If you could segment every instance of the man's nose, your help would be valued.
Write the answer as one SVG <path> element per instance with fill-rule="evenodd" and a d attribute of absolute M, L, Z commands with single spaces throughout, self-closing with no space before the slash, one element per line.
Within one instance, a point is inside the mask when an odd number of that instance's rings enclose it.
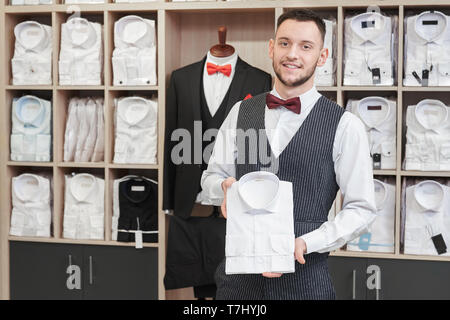
<path fill-rule="evenodd" d="M 291 60 L 298 60 L 300 56 L 300 49 L 297 44 L 295 44 L 291 46 L 287 54 L 287 57 Z"/>

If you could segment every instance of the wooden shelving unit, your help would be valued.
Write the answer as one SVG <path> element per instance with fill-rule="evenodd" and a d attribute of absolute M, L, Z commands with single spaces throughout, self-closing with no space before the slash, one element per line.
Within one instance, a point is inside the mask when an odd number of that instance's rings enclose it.
<path fill-rule="evenodd" d="M 159 280 L 159 299 L 165 299 L 163 280 L 165 270 L 166 230 L 166 218 L 162 210 L 162 181 L 166 88 L 172 71 L 186 65 L 201 60 L 211 45 L 217 43 L 217 27 L 222 24 L 228 27 L 228 42 L 236 48 L 241 58 L 253 65 L 273 75 L 272 64 L 268 56 L 268 41 L 274 34 L 277 19 L 286 9 L 303 7 L 316 10 L 326 15 L 332 15 L 336 20 L 336 85 L 331 87 L 317 87 L 320 91 L 344 107 L 349 97 L 361 97 L 371 95 L 392 96 L 397 99 L 397 170 L 375 170 L 375 175 L 396 177 L 396 225 L 395 254 L 349 252 L 340 250 L 331 254 L 338 256 L 445 261 L 450 261 L 450 257 L 402 255 L 400 251 L 401 189 L 402 177 L 450 177 L 450 172 L 422 172 L 402 170 L 404 135 L 404 113 L 408 104 L 419 101 L 424 97 L 437 97 L 450 105 L 450 99 L 446 93 L 450 87 L 402 87 L 403 62 L 403 21 L 406 12 L 418 12 L 432 8 L 446 12 L 450 11 L 450 1 L 435 0 L 431 3 L 415 0 L 374 1 L 358 0 L 303 0 L 265 0 L 173 3 L 163 1 L 129 4 L 116 4 L 109 0 L 103 4 L 78 4 L 81 16 L 103 24 L 104 66 L 104 80 L 101 86 L 59 86 L 58 81 L 58 62 L 60 42 L 60 25 L 74 12 L 67 12 L 74 6 L 64 4 L 59 0 L 54 5 L 10 6 L 7 0 L 0 0 L 0 59 L 3 71 L 0 77 L 0 148 L 1 152 L 0 163 L 1 201 L 0 226 L 0 298 L 9 299 L 9 241 L 22 241 L 95 245 L 134 246 L 111 240 L 112 194 L 113 180 L 130 173 L 138 172 L 157 180 L 159 184 L 159 243 L 144 246 L 158 248 Z M 343 34 L 343 21 L 348 12 L 364 12 L 368 5 L 375 5 L 399 16 L 398 58 L 395 86 L 362 86 L 342 86 Z M 112 83 L 113 26 L 116 20 L 127 14 L 135 14 L 156 20 L 157 35 L 157 62 L 158 84 L 154 86 L 115 87 Z M 112 164 L 114 152 L 113 98 L 135 94 L 147 96 L 156 95 L 158 100 L 158 156 L 156 165 Z M 64 202 L 64 174 L 72 172 L 94 172 L 105 178 L 105 241 L 75 241 L 62 238 L 62 226 Z M 47 163 L 9 161 L 9 138 L 11 127 L 11 100 L 27 92 L 53 101 L 53 160 Z M 48 172 L 53 177 L 53 238 L 23 238 L 9 236 L 11 205 L 11 178 L 22 172 Z M 68 98 L 79 96 L 104 96 L 105 108 L 105 161 L 98 163 L 63 163 L 63 144 Z M 14 50 L 13 28 L 17 23 L 26 20 L 34 20 L 53 26 L 53 84 L 42 86 L 12 86 L 10 63 Z M 337 202 L 338 211 L 342 203 L 338 195 Z"/>

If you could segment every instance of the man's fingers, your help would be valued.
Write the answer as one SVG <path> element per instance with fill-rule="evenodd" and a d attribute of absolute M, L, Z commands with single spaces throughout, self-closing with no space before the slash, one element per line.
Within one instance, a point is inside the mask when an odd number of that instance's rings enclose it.
<path fill-rule="evenodd" d="M 223 218 L 227 218 L 226 207 L 226 201 L 225 198 L 221 205 L 221 209 L 222 215 L 225 217 Z"/>
<path fill-rule="evenodd" d="M 295 257 L 297 261 L 301 264 L 305 264 L 306 261 L 305 260 L 302 253 L 301 253 L 297 251 L 295 253 Z"/>
<path fill-rule="evenodd" d="M 262 276 L 269 278 L 277 278 L 282 276 L 282 274 L 281 273 L 265 272 L 261 274 L 264 275 Z"/>

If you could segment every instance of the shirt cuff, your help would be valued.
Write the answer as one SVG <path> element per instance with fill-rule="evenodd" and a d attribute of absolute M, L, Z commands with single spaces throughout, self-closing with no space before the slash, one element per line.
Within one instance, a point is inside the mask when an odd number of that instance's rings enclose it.
<path fill-rule="evenodd" d="M 303 235 L 300 237 L 304 240 L 306 244 L 307 250 L 306 254 L 312 253 L 313 252 L 317 252 L 320 250 L 324 249 L 326 246 L 326 235 L 322 230 L 318 229 Z"/>

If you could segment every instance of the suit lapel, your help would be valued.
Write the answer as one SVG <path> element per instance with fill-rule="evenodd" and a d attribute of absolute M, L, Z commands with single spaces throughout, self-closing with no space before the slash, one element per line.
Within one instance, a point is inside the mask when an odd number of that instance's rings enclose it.
<path fill-rule="evenodd" d="M 247 75 L 247 69 L 248 65 L 238 57 L 236 64 L 234 77 L 230 85 L 230 93 L 226 109 L 226 115 L 227 115 L 235 103 L 243 99 L 242 94 L 243 86 L 245 82 Z"/>
<path fill-rule="evenodd" d="M 190 92 L 192 100 L 192 106 L 193 116 L 194 120 L 201 120 L 201 103 L 200 99 L 201 99 L 200 95 L 203 88 L 201 88 L 201 82 L 203 75 L 203 69 L 206 59 L 206 55 L 204 58 L 193 66 L 193 74 L 189 79 L 191 86 L 191 92 Z"/>

